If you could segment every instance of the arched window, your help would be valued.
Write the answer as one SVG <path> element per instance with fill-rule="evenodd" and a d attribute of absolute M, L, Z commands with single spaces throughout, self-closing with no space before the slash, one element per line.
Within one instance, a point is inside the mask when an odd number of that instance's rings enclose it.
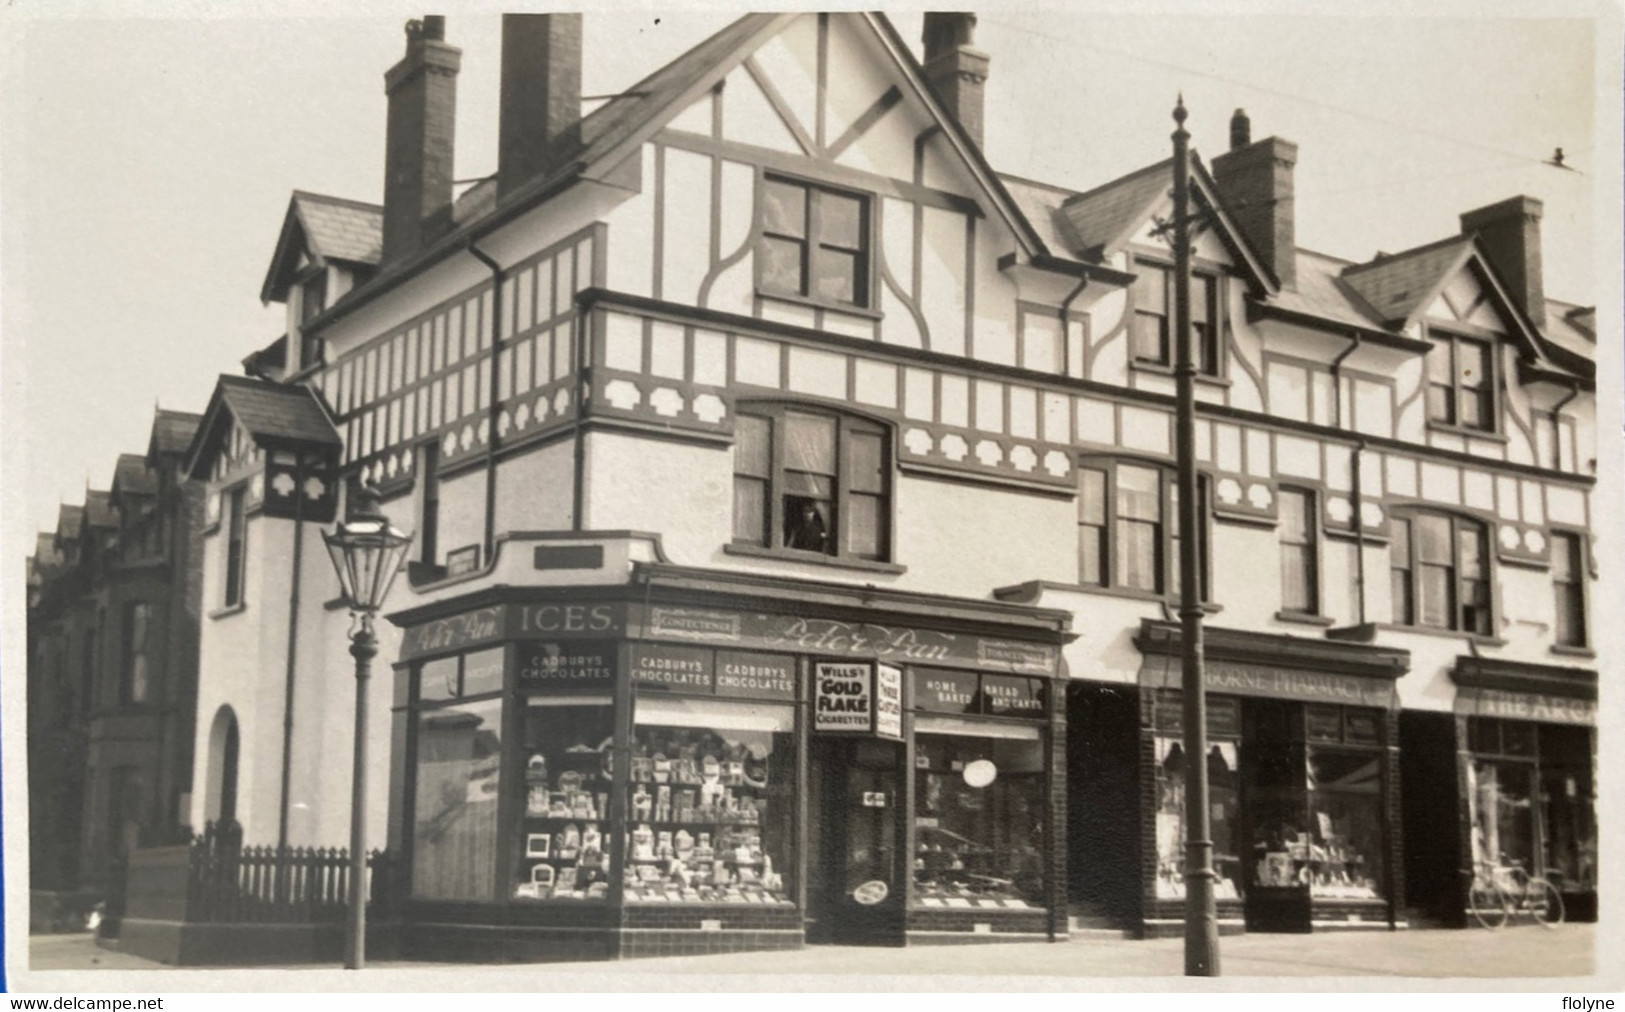
<path fill-rule="evenodd" d="M 890 496 L 891 476 L 889 431 L 868 419 L 798 406 L 743 405 L 736 420 L 733 542 L 737 545 L 885 562 L 890 556 Z"/>
<path fill-rule="evenodd" d="M 235 821 L 237 817 L 240 737 L 237 719 L 231 707 L 227 705 L 218 709 L 211 728 L 205 817 L 216 823 Z"/>

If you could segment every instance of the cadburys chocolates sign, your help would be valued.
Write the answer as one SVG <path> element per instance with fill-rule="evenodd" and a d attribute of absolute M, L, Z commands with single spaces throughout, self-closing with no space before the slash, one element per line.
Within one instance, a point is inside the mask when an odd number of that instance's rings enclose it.
<path fill-rule="evenodd" d="M 1017 673 L 1052 675 L 1057 669 L 1058 651 L 1051 645 L 967 636 L 909 627 L 802 617 L 650 605 L 644 616 L 643 635 L 652 638 L 734 645 L 747 648 L 887 660 L 895 662 L 989 669 Z"/>

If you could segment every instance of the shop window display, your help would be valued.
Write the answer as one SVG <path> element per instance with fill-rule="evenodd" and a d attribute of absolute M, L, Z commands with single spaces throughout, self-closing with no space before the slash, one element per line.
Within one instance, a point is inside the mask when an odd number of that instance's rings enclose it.
<path fill-rule="evenodd" d="M 1380 752 L 1354 752 L 1312 747 L 1309 752 L 1309 791 L 1310 830 L 1307 865 L 1312 899 L 1375 900 L 1382 899 L 1383 864 Z"/>
<path fill-rule="evenodd" d="M 595 702 L 533 698 L 524 714 L 521 746 L 525 791 L 517 879 L 511 890 L 515 900 L 605 900 L 610 879 L 609 806 L 613 728 L 611 707 Z"/>
<path fill-rule="evenodd" d="M 490 899 L 497 861 L 499 789 L 501 782 L 501 697 L 428 709 L 418 714 L 413 829 L 413 894 L 422 899 Z"/>
<path fill-rule="evenodd" d="M 1156 816 L 1157 868 L 1156 894 L 1159 899 L 1176 899 L 1185 897 L 1185 780 L 1187 767 L 1182 740 L 1160 735 L 1155 738 L 1157 811 Z M 1208 775 L 1210 798 L 1210 835 L 1213 842 L 1213 863 L 1217 876 L 1214 893 L 1217 899 L 1240 899 L 1240 858 L 1235 846 L 1235 830 L 1238 813 L 1237 745 L 1233 741 L 1209 742 Z"/>
<path fill-rule="evenodd" d="M 915 899 L 920 906 L 1030 909 L 1044 906 L 1042 861 L 1044 804 L 1043 756 L 1038 729 L 1027 727 L 1000 728 L 1012 737 L 991 738 L 917 733 L 915 748 Z"/>
<path fill-rule="evenodd" d="M 650 697 L 639 701 L 633 739 L 628 819 L 626 901 L 634 903 L 715 903 L 790 904 L 793 872 L 792 806 L 796 782 L 792 708 Z"/>

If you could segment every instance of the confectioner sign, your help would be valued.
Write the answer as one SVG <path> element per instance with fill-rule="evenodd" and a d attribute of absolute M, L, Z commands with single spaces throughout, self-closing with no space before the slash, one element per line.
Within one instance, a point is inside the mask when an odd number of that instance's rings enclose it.
<path fill-rule="evenodd" d="M 1042 718 L 1045 712 L 1045 683 L 1042 679 L 935 669 L 916 669 L 914 676 L 914 704 L 916 709 L 937 713 Z"/>
<path fill-rule="evenodd" d="M 926 664 L 1044 675 L 1055 674 L 1058 660 L 1057 648 L 1046 644 L 984 638 L 903 626 L 779 615 L 649 605 L 643 616 L 643 637 L 718 644 L 748 648 L 885 660 L 895 663 Z"/>

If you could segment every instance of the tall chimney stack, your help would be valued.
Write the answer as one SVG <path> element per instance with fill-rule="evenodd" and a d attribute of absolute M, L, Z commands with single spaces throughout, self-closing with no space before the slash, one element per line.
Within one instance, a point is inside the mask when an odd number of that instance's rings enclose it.
<path fill-rule="evenodd" d="M 1296 289 L 1295 249 L 1294 171 L 1298 145 L 1274 136 L 1250 143 L 1250 122 L 1243 111 L 1238 109 L 1231 122 L 1231 149 L 1211 161 L 1211 172 L 1233 219 L 1285 289 Z"/>
<path fill-rule="evenodd" d="M 583 26 L 581 13 L 504 14 L 502 24 L 499 137 L 498 200 L 505 198 L 532 180 L 550 175 L 578 150 L 581 113 Z"/>
<path fill-rule="evenodd" d="M 1496 272 L 1509 288 L 1511 297 L 1537 325 L 1544 327 L 1546 320 L 1540 226 L 1544 206 L 1540 200 L 1526 196 L 1516 196 L 1460 215 L 1461 233 L 1476 236 L 1484 254 Z"/>
<path fill-rule="evenodd" d="M 388 99 L 382 260 L 385 265 L 410 255 L 450 228 L 452 219 L 456 78 L 460 68 L 461 50 L 445 43 L 445 17 L 430 15 L 406 24 L 406 53 L 384 77 Z"/>
<path fill-rule="evenodd" d="M 988 55 L 973 48 L 976 15 L 969 13 L 925 13 L 923 29 L 924 55 L 923 66 L 926 77 L 949 112 L 954 115 L 979 149 L 984 144 L 984 89 L 990 61 Z"/>

